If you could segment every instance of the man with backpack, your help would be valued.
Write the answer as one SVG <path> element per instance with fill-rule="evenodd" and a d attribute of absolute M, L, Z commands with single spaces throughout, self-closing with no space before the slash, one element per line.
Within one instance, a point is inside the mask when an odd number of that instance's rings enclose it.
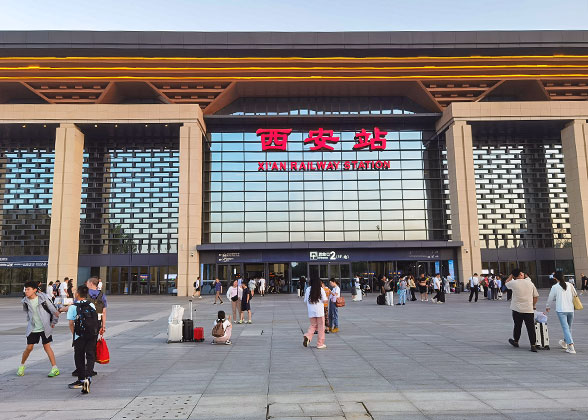
<path fill-rule="evenodd" d="M 103 335 L 105 331 L 107 300 L 103 291 L 98 289 L 98 284 L 102 281 L 97 277 L 92 277 L 86 281 L 86 286 L 88 289 L 87 300 L 94 305 L 95 310 L 98 316 L 99 326 L 99 335 Z M 79 376 L 79 372 L 77 368 L 72 372 L 72 376 Z M 92 369 L 90 372 L 92 377 L 98 374 Z"/>
<path fill-rule="evenodd" d="M 69 321 L 69 326 L 73 336 L 74 358 L 78 380 L 68 385 L 69 389 L 81 389 L 81 394 L 88 394 L 90 391 L 91 378 L 96 358 L 96 349 L 99 329 L 100 325 L 95 305 L 88 299 L 89 293 L 88 286 L 82 285 L 77 288 L 76 295 L 76 303 L 70 306 L 67 313 L 67 318 Z"/>

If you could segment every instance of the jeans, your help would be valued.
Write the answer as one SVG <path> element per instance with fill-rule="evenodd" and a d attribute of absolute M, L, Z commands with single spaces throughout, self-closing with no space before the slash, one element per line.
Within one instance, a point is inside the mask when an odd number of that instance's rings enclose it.
<path fill-rule="evenodd" d="M 573 321 L 574 316 L 574 312 L 557 312 L 558 317 L 564 334 L 564 339 L 567 345 L 573 344 L 573 339 L 571 333 L 571 329 Z"/>
<path fill-rule="evenodd" d="M 338 308 L 335 303 L 335 302 L 330 301 L 329 304 L 328 315 L 331 329 L 340 327 L 339 326 L 338 321 Z"/>
<path fill-rule="evenodd" d="M 521 313 L 513 310 L 512 315 L 514 323 L 513 337 L 514 341 L 518 342 L 521 335 L 522 325 L 524 321 L 528 334 L 530 343 L 533 347 L 536 343 L 536 337 L 534 319 L 534 313 Z"/>
<path fill-rule="evenodd" d="M 405 304 L 406 302 L 406 289 L 400 289 L 398 290 L 399 300 L 399 304 Z"/>

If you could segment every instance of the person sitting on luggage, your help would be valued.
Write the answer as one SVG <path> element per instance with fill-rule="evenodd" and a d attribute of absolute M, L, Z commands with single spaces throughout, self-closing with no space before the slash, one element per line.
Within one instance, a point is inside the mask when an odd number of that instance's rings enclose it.
<path fill-rule="evenodd" d="M 232 330 L 231 317 L 229 314 L 228 321 L 225 317 L 225 311 L 218 311 L 217 318 L 214 324 L 212 332 L 213 337 L 212 344 L 221 344 L 230 345 L 233 343 L 230 341 Z"/>

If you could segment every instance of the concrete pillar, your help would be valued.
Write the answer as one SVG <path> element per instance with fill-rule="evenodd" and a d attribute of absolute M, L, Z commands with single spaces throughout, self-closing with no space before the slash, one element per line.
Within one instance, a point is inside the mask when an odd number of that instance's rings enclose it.
<path fill-rule="evenodd" d="M 73 124 L 61 124 L 56 131 L 53 189 L 47 281 L 63 280 L 64 277 L 77 278 L 78 270 L 78 263 L 82 177 L 84 134 Z"/>
<path fill-rule="evenodd" d="M 452 124 L 446 132 L 446 142 L 448 165 L 449 191 L 451 215 L 452 240 L 464 242 L 457 252 L 457 259 L 458 265 L 457 274 L 460 281 L 464 282 L 475 273 L 480 274 L 482 268 L 479 233 L 473 153 L 472 134 L 471 126 L 461 120 Z"/>
<path fill-rule="evenodd" d="M 571 231 L 575 273 L 577 284 L 579 284 L 581 273 L 588 274 L 588 125 L 585 120 L 575 120 L 567 125 L 561 132 L 564 166 L 569 208 Z"/>
<path fill-rule="evenodd" d="M 196 247 L 201 244 L 202 230 L 202 179 L 203 175 L 202 156 L 203 131 L 198 123 L 189 123 L 183 125 L 180 129 L 179 187 L 178 250 L 178 275 L 177 282 L 178 296 L 187 296 L 191 293 L 192 285 L 200 274 L 199 256 Z"/>

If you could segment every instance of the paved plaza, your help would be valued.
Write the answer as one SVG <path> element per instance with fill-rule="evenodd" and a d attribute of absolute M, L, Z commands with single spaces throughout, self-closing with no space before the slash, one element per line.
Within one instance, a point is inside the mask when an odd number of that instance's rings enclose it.
<path fill-rule="evenodd" d="M 576 312 L 574 336 L 578 353 L 570 356 L 557 347 L 562 332 L 555 316 L 550 316 L 549 323 L 552 349 L 535 354 L 528 351 L 526 334 L 524 330 L 520 349 L 513 349 L 507 342 L 512 330 L 510 311 L 506 301 L 467 303 L 467 294 L 449 296 L 445 305 L 415 302 L 402 307 L 376 306 L 374 294 L 362 302 L 351 302 L 351 295 L 346 295 L 348 305 L 340 310 L 340 333 L 326 336 L 327 350 L 302 347 L 302 332 L 308 325 L 306 306 L 295 295 L 256 296 L 252 302 L 254 324 L 234 326 L 233 346 L 210 345 L 210 331 L 218 309 L 230 310 L 230 304 L 213 305 L 210 295 L 195 301 L 194 325 L 204 326 L 207 337 L 206 343 L 184 343 L 166 344 L 166 324 L 172 303 L 188 304 L 188 298 L 114 296 L 109 298 L 107 340 L 111 355 L 110 365 L 97 365 L 98 375 L 93 382 L 90 396 L 66 388 L 74 368 L 70 337 L 63 314 L 54 336 L 54 347 L 62 374 L 54 379 L 46 377 L 50 367 L 44 351 L 38 345 L 32 354 L 24 378 L 15 375 L 24 345 L 25 317 L 18 298 L 0 299 L 0 419 L 290 419 L 586 419 L 588 415 L 588 331 L 588 311 Z M 544 305 L 548 290 L 541 290 L 540 310 Z"/>

